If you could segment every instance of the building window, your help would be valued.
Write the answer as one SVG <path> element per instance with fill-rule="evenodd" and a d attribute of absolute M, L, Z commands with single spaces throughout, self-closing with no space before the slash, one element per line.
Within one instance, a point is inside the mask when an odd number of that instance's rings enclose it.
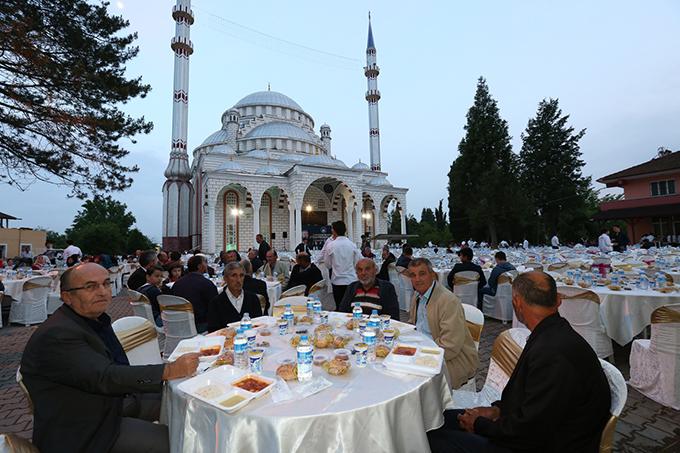
<path fill-rule="evenodd" d="M 260 209 L 260 218 L 259 233 L 263 235 L 264 239 L 271 244 L 272 220 L 272 200 L 270 194 L 264 193 L 262 199 Z"/>
<path fill-rule="evenodd" d="M 325 203 L 323 199 L 319 198 L 317 201 L 317 210 L 324 211 L 326 208 Z"/>
<path fill-rule="evenodd" d="M 675 180 L 667 180 L 665 181 L 651 182 L 651 196 L 658 196 L 673 195 L 676 193 L 675 188 Z"/>
<path fill-rule="evenodd" d="M 234 249 L 238 250 L 238 239 L 239 241 L 238 229 L 240 212 L 239 207 L 239 196 L 237 192 L 233 190 L 228 190 L 224 196 L 224 250 Z"/>

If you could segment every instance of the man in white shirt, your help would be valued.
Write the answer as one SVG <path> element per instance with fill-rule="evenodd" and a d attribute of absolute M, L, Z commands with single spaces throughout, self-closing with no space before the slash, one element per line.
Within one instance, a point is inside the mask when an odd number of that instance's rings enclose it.
<path fill-rule="evenodd" d="M 73 241 L 69 239 L 69 240 L 66 241 L 68 246 L 64 250 L 62 254 L 64 262 L 68 261 L 69 256 L 76 255 L 80 255 L 78 256 L 82 257 L 82 252 L 80 248 L 74 245 L 73 246 Z"/>
<path fill-rule="evenodd" d="M 262 316 L 261 304 L 257 295 L 248 291 L 243 290 L 243 284 L 245 276 L 245 270 L 243 266 L 240 262 L 231 262 L 226 265 L 224 272 L 225 289 L 209 303 L 207 318 L 208 320 L 207 327 L 209 331 L 214 331 L 225 327 L 230 323 L 240 321 L 244 314 L 248 313 L 251 318 L 254 318 Z"/>
<path fill-rule="evenodd" d="M 603 229 L 598 239 L 598 247 L 601 253 L 610 253 L 613 249 L 610 237 L 609 237 L 607 229 Z"/>
<path fill-rule="evenodd" d="M 559 239 L 557 235 L 555 233 L 551 239 L 551 245 L 553 249 L 559 249 L 560 245 Z"/>
<path fill-rule="evenodd" d="M 340 221 L 332 222 L 332 241 L 327 241 L 324 247 L 326 249 L 324 258 L 325 264 L 331 273 L 331 281 L 336 310 L 339 307 L 348 286 L 357 279 L 355 268 L 356 263 L 362 258 L 359 249 L 350 239 L 345 236 L 346 230 L 346 226 L 344 222 Z"/>
<path fill-rule="evenodd" d="M 526 239 L 524 239 L 523 244 L 523 248 L 524 250 L 528 250 L 529 248 L 529 241 Z"/>

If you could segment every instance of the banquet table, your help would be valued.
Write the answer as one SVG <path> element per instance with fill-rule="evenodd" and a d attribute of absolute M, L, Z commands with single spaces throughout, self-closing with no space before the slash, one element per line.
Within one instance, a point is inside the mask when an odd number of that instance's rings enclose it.
<path fill-rule="evenodd" d="M 271 394 L 266 394 L 231 415 L 178 389 L 179 381 L 172 381 L 166 385 L 163 397 L 162 421 L 169 425 L 171 451 L 214 452 L 218 451 L 259 452 L 320 452 L 324 451 L 387 452 L 429 451 L 426 432 L 443 425 L 443 410 L 452 401 L 446 378 L 442 372 L 432 377 L 393 373 L 383 367 L 381 358 L 375 363 L 359 369 L 354 364 L 346 376 L 331 376 L 316 365 L 313 370 L 314 376 L 321 376 L 331 382 L 331 386 L 306 398 L 274 403 Z M 257 341 L 266 340 L 272 345 L 265 350 L 263 376 L 274 377 L 280 359 L 295 358 L 295 350 L 289 343 L 291 335 L 279 336 L 275 328 L 271 328 L 272 336 L 258 336 Z M 435 345 L 431 340 L 421 335 L 407 324 L 393 321 L 393 325 L 400 329 L 402 338 L 409 337 L 422 345 Z M 329 322 L 339 327 L 348 319 L 345 313 L 331 313 Z M 288 385 L 293 394 L 300 384 L 289 380 Z M 315 351 L 331 356 L 332 350 L 326 349 Z M 273 317 L 257 318 L 273 324 Z M 339 333 L 351 334 L 343 329 L 336 329 Z"/>

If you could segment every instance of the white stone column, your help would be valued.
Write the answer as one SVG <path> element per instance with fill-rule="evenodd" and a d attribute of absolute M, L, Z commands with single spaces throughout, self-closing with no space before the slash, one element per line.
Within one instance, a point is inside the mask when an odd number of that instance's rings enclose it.
<path fill-rule="evenodd" d="M 405 209 L 402 208 L 400 212 L 400 224 L 401 222 L 400 228 L 400 232 L 402 235 L 407 234 L 406 229 L 406 213 Z"/>
<path fill-rule="evenodd" d="M 361 239 L 361 234 L 363 234 L 362 221 L 363 223 L 361 207 L 357 204 L 354 209 L 355 215 L 354 223 L 355 227 L 354 234 L 354 242 L 360 245 Z"/>
<path fill-rule="evenodd" d="M 299 242 L 295 242 L 296 240 L 295 212 L 294 208 L 292 203 L 289 203 L 288 207 L 289 213 L 289 227 L 288 232 L 289 250 L 293 251 Z"/>
<path fill-rule="evenodd" d="M 214 200 L 210 201 L 207 207 L 208 212 L 207 231 L 208 235 L 207 242 L 207 250 L 204 252 L 211 254 L 216 253 L 216 218 L 215 220 L 216 212 L 216 204 Z"/>
<path fill-rule="evenodd" d="M 295 209 L 295 245 L 299 244 L 302 240 L 302 225 L 301 214 L 302 206 L 296 206 Z"/>
<path fill-rule="evenodd" d="M 252 230 L 253 232 L 253 236 L 249 242 L 250 243 L 254 244 L 256 235 L 260 233 L 260 207 L 261 201 L 257 199 L 257 201 L 253 199 L 252 203 L 253 211 L 253 226 Z M 271 239 L 268 240 L 271 242 Z"/>
<path fill-rule="evenodd" d="M 345 211 L 345 215 L 346 221 L 345 221 L 347 229 L 347 237 L 351 240 L 353 240 L 354 234 L 354 227 L 352 219 L 352 215 L 353 209 L 349 206 Z"/>
<path fill-rule="evenodd" d="M 373 237 L 378 236 L 376 235 L 381 234 L 380 227 L 381 229 L 381 221 L 380 217 L 381 211 L 379 206 L 375 206 L 373 211 L 374 223 L 373 222 L 374 228 Z"/>

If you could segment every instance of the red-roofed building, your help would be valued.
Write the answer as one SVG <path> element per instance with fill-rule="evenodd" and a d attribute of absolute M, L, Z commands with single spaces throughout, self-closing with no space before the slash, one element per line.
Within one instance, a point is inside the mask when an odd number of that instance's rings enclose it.
<path fill-rule="evenodd" d="M 625 220 L 628 226 L 628 235 L 632 242 L 639 242 L 642 236 L 653 232 L 656 239 L 665 242 L 670 235 L 672 243 L 680 240 L 680 152 L 661 151 L 656 157 L 647 162 L 628 168 L 598 179 L 599 182 L 609 187 L 621 187 L 625 191 L 623 199 L 600 204 L 600 210 L 594 218 L 598 220 Z"/>

